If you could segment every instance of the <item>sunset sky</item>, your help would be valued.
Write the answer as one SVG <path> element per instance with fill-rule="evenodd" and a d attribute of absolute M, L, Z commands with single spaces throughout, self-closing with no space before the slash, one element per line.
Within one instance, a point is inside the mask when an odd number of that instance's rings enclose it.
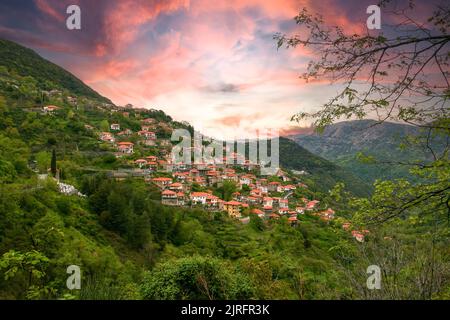
<path fill-rule="evenodd" d="M 70 71 L 100 93 L 120 105 L 128 103 L 141 107 L 161 109 L 177 120 L 186 120 L 207 133 L 216 136 L 250 135 L 258 128 L 280 128 L 283 133 L 296 132 L 295 124 L 288 120 L 295 112 L 313 110 L 339 90 L 328 84 L 305 84 L 299 77 L 311 57 L 309 53 L 301 49 L 291 50 L 277 49 L 273 36 L 276 32 L 293 33 L 297 29 L 293 18 L 303 6 L 311 11 L 321 13 L 329 24 L 337 24 L 349 29 L 358 30 L 365 27 L 367 16 L 366 7 L 378 1 L 288 0 L 265 1 L 249 0 L 172 0 L 168 1 L 148 0 L 67 0 L 1 0 L 0 5 L 0 36 L 20 43 L 35 50 L 44 57 Z M 66 7 L 71 4 L 78 4 L 81 8 L 82 30 L 66 30 Z"/>

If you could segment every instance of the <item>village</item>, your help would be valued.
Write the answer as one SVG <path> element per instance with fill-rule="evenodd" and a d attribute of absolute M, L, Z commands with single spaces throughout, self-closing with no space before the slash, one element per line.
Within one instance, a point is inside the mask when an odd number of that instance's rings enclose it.
<path fill-rule="evenodd" d="M 313 215 L 325 222 L 329 222 L 335 218 L 335 211 L 331 208 L 325 207 L 316 199 L 309 199 L 297 195 L 296 191 L 309 187 L 297 179 L 293 180 L 291 175 L 279 168 L 273 176 L 258 176 L 260 165 L 247 159 L 242 155 L 235 152 L 230 152 L 231 160 L 224 157 L 213 163 L 174 163 L 171 157 L 172 142 L 166 136 L 172 132 L 170 124 L 145 116 L 146 109 L 131 109 L 130 106 L 110 108 L 110 113 L 119 113 L 124 118 L 129 118 L 132 110 L 138 119 L 143 112 L 144 116 L 140 121 L 140 130 L 135 132 L 127 128 L 122 128 L 120 123 L 110 123 L 108 131 L 95 132 L 101 142 L 106 143 L 114 150 L 114 154 L 117 158 L 126 159 L 132 168 L 118 170 L 110 173 L 111 177 L 117 180 L 123 180 L 129 177 L 141 177 L 147 182 L 157 187 L 161 193 L 161 204 L 169 206 L 199 208 L 213 212 L 225 212 L 231 217 L 245 224 L 249 223 L 251 215 L 257 217 L 266 222 L 286 218 L 288 224 L 295 228 L 300 222 L 299 217 L 305 214 Z M 362 243 L 369 230 L 353 230 L 350 222 L 343 222 L 342 228 L 351 233 L 352 237 Z M 235 190 L 228 199 L 224 199 L 216 191 L 225 184 L 232 186 Z M 44 107 L 42 111 L 46 114 L 53 115 L 61 108 L 50 105 Z M 155 131 L 161 129 L 167 134 L 161 139 Z M 85 129 L 92 131 L 97 130 L 94 126 L 86 124 Z M 135 152 L 138 145 L 141 152 Z"/>
<path fill-rule="evenodd" d="M 171 156 L 172 142 L 167 138 L 173 129 L 170 124 L 145 116 L 140 120 L 140 130 L 134 131 L 128 128 L 123 128 L 119 122 L 110 123 L 108 131 L 95 132 L 102 143 L 106 143 L 113 149 L 115 157 L 125 160 L 129 165 L 128 169 L 118 170 L 110 173 L 111 177 L 117 180 L 123 180 L 129 177 L 141 177 L 148 183 L 157 187 L 161 193 L 161 203 L 168 206 L 189 207 L 195 207 L 214 212 L 225 212 L 231 217 L 245 224 L 249 223 L 251 215 L 257 217 L 266 222 L 283 218 L 293 227 L 298 226 L 300 216 L 306 214 L 317 216 L 323 221 L 328 222 L 335 218 L 335 211 L 331 208 L 322 206 L 319 200 L 305 198 L 295 191 L 308 188 L 308 186 L 278 167 L 275 174 L 271 176 L 262 176 L 258 174 L 260 165 L 247 159 L 242 155 L 235 152 L 229 153 L 232 159 L 224 157 L 211 163 L 200 162 L 196 163 L 180 162 L 174 162 Z M 352 230 L 350 222 L 344 222 L 342 228 L 347 231 L 359 242 L 363 242 L 369 230 Z M 226 199 L 216 191 L 225 184 L 235 190 Z M 46 114 L 53 114 L 60 108 L 55 106 L 45 106 L 42 111 Z M 111 113 L 121 113 L 122 118 L 130 118 L 130 111 L 118 109 L 112 109 Z M 159 137 L 155 131 L 163 129 L 166 134 L 164 138 Z M 97 129 L 93 126 L 86 124 L 85 129 L 93 131 Z M 139 109 L 134 109 L 135 115 L 139 116 Z M 135 152 L 137 146 L 140 152 Z"/>

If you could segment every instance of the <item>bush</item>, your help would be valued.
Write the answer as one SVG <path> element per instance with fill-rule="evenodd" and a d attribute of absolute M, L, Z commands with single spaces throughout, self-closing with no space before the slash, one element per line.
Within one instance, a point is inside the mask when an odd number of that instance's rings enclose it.
<path fill-rule="evenodd" d="M 229 265 L 218 259 L 214 258 L 197 256 L 193 257 L 183 258 L 173 261 L 168 261 L 160 265 L 153 271 L 147 274 L 141 287 L 142 295 L 144 299 L 170 300 L 179 299 L 215 300 L 230 299 L 249 299 L 253 297 L 254 292 L 254 288 L 251 282 L 247 276 L 237 271 Z"/>

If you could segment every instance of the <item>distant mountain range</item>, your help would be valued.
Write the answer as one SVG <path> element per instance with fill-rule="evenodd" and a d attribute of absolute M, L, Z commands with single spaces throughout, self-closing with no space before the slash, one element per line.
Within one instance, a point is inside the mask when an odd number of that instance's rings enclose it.
<path fill-rule="evenodd" d="M 303 134 L 289 136 L 289 138 L 313 153 L 325 158 L 341 166 L 350 170 L 364 180 L 371 183 L 376 179 L 384 179 L 401 178 L 409 176 L 408 171 L 409 168 L 402 165 L 384 164 L 371 164 L 363 163 L 357 159 L 357 154 L 362 151 L 364 154 L 373 156 L 383 161 L 398 162 L 408 162 L 425 159 L 429 154 L 422 147 L 409 147 L 405 149 L 400 148 L 401 144 L 405 142 L 407 136 L 417 136 L 422 134 L 419 128 L 414 126 L 387 122 L 379 124 L 373 120 L 357 120 L 355 121 L 345 121 L 330 125 L 325 128 L 323 133 Z"/>
<path fill-rule="evenodd" d="M 336 164 L 329 160 L 310 151 L 291 140 L 280 136 L 279 146 L 280 158 L 280 165 L 285 168 L 296 171 L 303 171 L 306 173 L 303 177 L 304 181 L 308 184 L 312 186 L 318 191 L 325 192 L 333 188 L 336 183 L 343 182 L 346 186 L 347 190 L 351 191 L 354 195 L 361 196 L 366 196 L 370 194 L 371 190 L 371 185 L 356 175 L 351 168 L 345 168 Z"/>

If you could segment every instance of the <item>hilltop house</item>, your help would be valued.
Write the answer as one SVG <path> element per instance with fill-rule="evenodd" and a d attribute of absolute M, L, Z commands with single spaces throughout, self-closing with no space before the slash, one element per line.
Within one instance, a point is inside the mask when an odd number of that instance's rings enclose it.
<path fill-rule="evenodd" d="M 320 212 L 320 216 L 323 220 L 328 221 L 334 219 L 335 211 L 333 209 L 329 208 L 326 211 Z"/>
<path fill-rule="evenodd" d="M 140 168 L 142 168 L 147 165 L 147 160 L 143 159 L 138 159 L 133 162 Z"/>
<path fill-rule="evenodd" d="M 151 124 L 156 123 L 156 120 L 152 118 L 147 118 L 143 120 L 142 119 L 142 123 L 147 124 Z"/>
<path fill-rule="evenodd" d="M 263 200 L 263 206 L 268 207 L 272 207 L 273 205 L 273 199 L 270 197 L 264 197 Z"/>
<path fill-rule="evenodd" d="M 359 242 L 364 242 L 364 234 L 362 232 L 355 230 L 354 229 L 351 233 L 354 238 Z"/>
<path fill-rule="evenodd" d="M 156 177 L 158 178 L 153 178 L 152 181 L 154 183 L 160 188 L 163 189 L 170 185 L 172 183 L 172 179 L 171 178 L 163 177 Z"/>
<path fill-rule="evenodd" d="M 169 190 L 164 190 L 161 195 L 162 195 L 162 204 L 176 206 L 183 206 L 184 204 L 184 193 L 182 192 L 177 192 Z"/>
<path fill-rule="evenodd" d="M 265 216 L 264 212 L 260 210 L 255 208 L 256 209 L 252 209 L 251 213 L 254 214 L 256 214 L 259 218 L 263 219 Z"/>
<path fill-rule="evenodd" d="M 206 200 L 210 195 L 209 193 L 203 192 L 192 192 L 190 195 L 191 201 L 195 204 L 200 204 L 204 205 L 206 204 Z"/>
<path fill-rule="evenodd" d="M 303 207 L 297 206 L 295 210 L 297 214 L 304 214 L 305 210 L 305 208 Z"/>
<path fill-rule="evenodd" d="M 133 133 L 130 129 L 126 129 L 118 133 L 117 134 L 117 135 L 122 136 L 128 136 L 132 134 Z"/>
<path fill-rule="evenodd" d="M 224 202 L 224 210 L 227 211 L 228 215 L 231 217 L 236 218 L 240 218 L 241 216 L 241 211 L 240 209 L 242 205 L 240 202 L 234 201 L 227 201 L 229 202 Z"/>
<path fill-rule="evenodd" d="M 56 111 L 60 109 L 61 108 L 53 105 L 48 105 L 43 107 L 43 112 L 46 114 L 52 114 Z"/>
<path fill-rule="evenodd" d="M 296 226 L 298 222 L 298 218 L 296 216 L 292 216 L 288 218 L 288 222 L 289 222 L 291 226 Z"/>
<path fill-rule="evenodd" d="M 100 135 L 100 140 L 108 142 L 113 143 L 115 142 L 115 138 L 114 137 L 111 133 L 107 132 L 101 132 Z"/>
<path fill-rule="evenodd" d="M 174 191 L 176 192 L 183 191 L 183 186 L 182 184 L 178 182 L 174 182 L 174 183 L 169 184 L 168 188 L 170 189 L 168 190 Z"/>
<path fill-rule="evenodd" d="M 142 130 L 138 132 L 138 134 L 141 138 L 142 137 L 147 140 L 156 140 L 156 135 L 155 133 L 151 131 Z"/>
<path fill-rule="evenodd" d="M 268 184 L 268 190 L 269 192 L 273 192 L 277 191 L 278 187 L 282 184 L 279 182 L 273 181 Z"/>
<path fill-rule="evenodd" d="M 288 199 L 280 199 L 278 203 L 280 209 L 281 208 L 288 208 Z"/>
<path fill-rule="evenodd" d="M 114 131 L 119 131 L 120 129 L 120 124 L 114 123 L 110 125 L 110 129 Z"/>
<path fill-rule="evenodd" d="M 250 185 L 252 181 L 252 180 L 249 176 L 245 175 L 244 175 L 239 178 L 239 183 L 241 187 L 244 185 Z"/>
<path fill-rule="evenodd" d="M 133 154 L 134 150 L 134 144 L 131 142 L 119 142 L 118 145 L 118 151 L 122 153 L 129 154 Z"/>
<path fill-rule="evenodd" d="M 306 203 L 306 209 L 307 211 L 311 211 L 315 209 L 316 205 L 320 202 L 317 200 L 313 200 Z"/>

